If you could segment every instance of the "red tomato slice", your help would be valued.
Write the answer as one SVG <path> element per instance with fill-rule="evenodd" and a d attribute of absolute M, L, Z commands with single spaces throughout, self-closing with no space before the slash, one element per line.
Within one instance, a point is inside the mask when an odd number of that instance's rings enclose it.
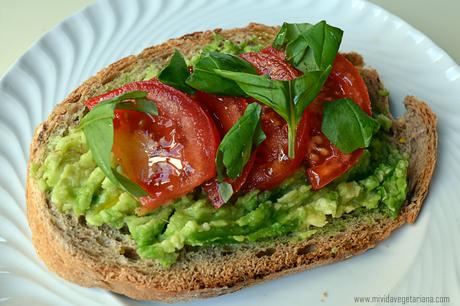
<path fill-rule="evenodd" d="M 248 104 L 248 100 L 244 98 L 238 97 L 219 96 L 205 93 L 203 92 L 197 92 L 195 97 L 207 111 L 211 114 L 223 137 L 228 131 L 238 120 L 243 114 Z M 215 207 L 223 206 L 224 202 L 219 193 L 218 186 L 218 180 L 215 178 L 203 184 L 203 188 L 207 193 L 210 200 Z M 251 158 L 238 178 L 234 179 L 227 179 L 227 182 L 231 184 L 234 193 L 238 192 L 245 182 L 254 163 L 255 157 L 255 153 L 253 153 Z"/>
<path fill-rule="evenodd" d="M 237 122 L 239 118 L 243 115 L 248 103 L 247 99 L 240 97 L 219 96 L 206 93 L 198 91 L 195 96 L 196 100 L 210 113 L 221 133 L 222 137 L 226 134 L 231 127 Z"/>
<path fill-rule="evenodd" d="M 148 98 L 156 103 L 159 114 L 154 116 L 134 111 L 118 110 L 114 122 L 114 129 L 115 133 L 113 151 L 125 174 L 149 193 L 149 197 L 140 198 L 143 207 L 141 211 L 145 213 L 178 197 L 190 192 L 196 187 L 215 176 L 215 156 L 219 141 L 219 135 L 216 127 L 209 115 L 202 109 L 198 103 L 180 91 L 155 80 L 131 83 L 113 91 L 87 101 L 86 105 L 90 108 L 101 101 L 111 98 L 122 93 L 137 90 L 148 92 Z"/>
<path fill-rule="evenodd" d="M 307 149 L 306 144 L 308 139 L 306 119 L 304 115 L 297 128 L 296 148 L 294 159 L 289 159 L 288 154 L 288 129 L 287 124 L 281 117 L 268 107 L 264 107 L 263 112 L 261 126 L 267 137 L 257 150 L 255 163 L 242 189 L 246 191 L 255 189 L 264 190 L 270 189 L 276 187 L 285 179 L 291 175 L 298 169 L 302 162 Z"/>
<path fill-rule="evenodd" d="M 285 61 L 285 57 L 284 52 L 276 49 L 272 47 L 268 47 L 258 52 L 250 52 L 239 55 L 254 66 L 259 74 L 268 74 L 272 79 L 283 80 L 290 80 L 295 78 L 301 75 L 301 73 Z"/>
<path fill-rule="evenodd" d="M 259 146 L 253 168 L 249 175 L 243 188 L 246 191 L 254 189 L 266 190 L 277 186 L 285 179 L 296 171 L 302 162 L 306 151 L 307 135 L 305 115 L 300 122 L 297 128 L 297 137 L 295 159 L 288 159 L 288 130 L 287 123 L 277 114 L 271 109 L 264 106 L 263 111 L 261 124 L 262 128 L 266 135 L 265 141 Z M 255 67 L 260 74 L 267 74 L 274 79 L 288 80 L 293 79 L 302 74 L 284 60 L 284 52 L 271 47 L 267 47 L 260 52 L 251 52 L 240 55 Z"/>
<path fill-rule="evenodd" d="M 218 182 L 216 178 L 214 178 L 209 181 L 203 184 L 204 191 L 208 194 L 208 198 L 215 207 L 218 208 L 225 204 L 225 203 L 220 194 L 218 188 Z M 243 171 L 239 177 L 235 179 L 227 179 L 226 182 L 231 184 L 234 193 L 238 192 L 244 184 L 253 166 L 255 161 L 256 155 L 257 154 L 253 153 L 250 159 L 243 170 Z"/>
<path fill-rule="evenodd" d="M 351 98 L 367 113 L 371 116 L 371 105 L 367 88 L 357 69 L 343 56 L 339 54 L 336 58 L 331 72 L 323 88 L 317 98 L 307 108 L 307 112 L 308 132 L 310 140 L 306 157 L 309 167 L 306 171 L 313 189 L 320 189 L 328 184 L 351 168 L 359 159 L 364 150 L 359 149 L 349 154 L 345 154 L 338 150 L 327 138 L 321 131 L 321 127 L 323 112 L 323 103 L 342 98 Z"/>

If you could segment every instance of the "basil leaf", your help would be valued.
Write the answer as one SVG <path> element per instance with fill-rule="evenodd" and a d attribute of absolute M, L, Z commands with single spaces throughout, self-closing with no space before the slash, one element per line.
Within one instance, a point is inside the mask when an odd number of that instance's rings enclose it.
<path fill-rule="evenodd" d="M 135 99 L 135 100 L 127 102 L 123 101 L 118 103 L 115 108 L 118 109 L 129 110 L 133 110 L 146 113 L 152 115 L 158 115 L 158 111 L 156 106 L 151 100 L 145 99 Z"/>
<path fill-rule="evenodd" d="M 158 78 L 161 82 L 189 94 L 192 94 L 196 91 L 185 83 L 186 79 L 191 76 L 184 58 L 180 52 L 176 48 L 174 53 L 166 66 L 159 72 Z"/>
<path fill-rule="evenodd" d="M 273 109 L 278 113 L 287 121 L 289 117 L 285 111 L 285 105 L 287 102 L 286 97 L 288 94 L 288 90 L 285 85 L 287 81 L 272 80 L 267 76 L 255 75 L 246 73 L 221 70 L 215 70 L 215 73 L 224 78 L 232 80 L 248 95 L 265 104 Z"/>
<path fill-rule="evenodd" d="M 332 66 L 328 66 L 325 71 L 319 71 L 307 72 L 304 75 L 293 80 L 286 81 L 282 80 L 273 80 L 264 76 L 235 72 L 219 70 L 214 71 L 221 76 L 235 81 L 246 94 L 265 104 L 270 107 L 282 117 L 288 124 L 289 134 L 288 132 L 289 153 L 289 157 L 294 157 L 295 151 L 296 129 L 305 109 L 316 97 L 320 91 L 330 72 Z"/>
<path fill-rule="evenodd" d="M 273 46 L 279 48 L 285 45 L 286 57 L 287 61 L 302 72 L 324 70 L 333 63 L 339 48 L 342 39 L 343 33 L 341 29 L 328 25 L 324 20 L 314 25 L 306 23 L 300 24 L 294 24 L 284 23 L 274 40 Z"/>
<path fill-rule="evenodd" d="M 233 55 L 214 52 L 210 52 L 209 54 L 201 58 L 194 67 L 193 72 L 186 81 L 186 84 L 198 90 L 209 93 L 221 95 L 234 96 L 244 96 L 245 94 L 234 81 L 227 79 L 221 77 L 214 72 L 215 69 L 244 72 L 252 74 L 256 74 L 257 72 L 253 66 L 245 60 Z"/>
<path fill-rule="evenodd" d="M 310 28 L 312 27 L 312 25 L 308 23 L 299 23 L 297 24 L 283 23 L 272 44 L 272 46 L 278 49 L 282 48 L 286 43 L 295 39 L 302 33 L 306 31 Z"/>
<path fill-rule="evenodd" d="M 304 73 L 304 75 L 291 81 L 291 86 L 294 87 L 290 90 L 293 94 L 291 98 L 295 106 L 296 114 L 296 124 L 300 121 L 307 106 L 317 97 L 328 77 L 333 66 L 327 66 L 324 71 L 313 71 Z"/>
<path fill-rule="evenodd" d="M 222 182 L 218 183 L 218 191 L 223 203 L 227 203 L 231 198 L 233 194 L 233 189 L 232 185 L 226 182 Z"/>
<path fill-rule="evenodd" d="M 108 178 L 117 186 L 121 187 L 128 192 L 136 197 L 144 196 L 148 195 L 142 188 L 112 168 L 112 151 L 114 136 L 113 120 L 115 115 L 114 112 L 116 108 L 128 109 L 147 112 L 153 115 L 157 115 L 158 113 L 156 106 L 152 101 L 146 99 L 148 93 L 139 91 L 125 93 L 108 100 L 99 103 L 88 113 L 82 119 L 79 126 L 83 131 L 89 148 L 92 154 L 94 160 Z"/>
<path fill-rule="evenodd" d="M 117 180 L 123 187 L 123 188 L 135 197 L 138 198 L 145 196 L 148 196 L 148 193 L 147 193 L 137 184 L 118 172 L 117 170 L 112 168 L 112 171 L 114 175 Z"/>
<path fill-rule="evenodd" d="M 86 140 L 93 157 L 97 165 L 102 169 L 104 173 L 112 182 L 116 183 L 118 181 L 113 174 L 111 164 L 111 159 L 113 140 L 113 124 L 115 104 L 103 104 L 97 105 L 81 120 L 80 125 L 85 135 Z"/>
<path fill-rule="evenodd" d="M 132 91 L 117 96 L 113 98 L 103 101 L 97 104 L 80 122 L 79 128 L 83 128 L 85 126 L 93 123 L 93 121 L 97 121 L 109 118 L 113 118 L 114 114 L 107 112 L 105 108 L 127 109 L 147 112 L 153 115 L 157 115 L 158 113 L 156 106 L 153 102 L 147 99 L 146 98 L 148 94 L 142 91 Z M 105 110 L 97 110 L 97 108 L 101 108 L 101 106 Z M 153 105 L 145 105 L 148 103 Z M 110 105 L 109 107 L 106 105 Z"/>
<path fill-rule="evenodd" d="M 278 49 L 282 48 L 285 43 L 287 39 L 287 29 L 288 25 L 287 23 L 283 23 L 283 24 L 280 28 L 280 29 L 274 39 L 272 46 Z"/>
<path fill-rule="evenodd" d="M 265 139 L 265 135 L 260 126 L 261 105 L 255 103 L 251 103 L 247 107 L 244 113 L 230 130 L 226 134 L 218 147 L 216 159 L 217 173 L 219 182 L 222 182 L 225 177 L 235 178 L 239 177 L 250 158 L 253 147 L 257 146 Z"/>
<path fill-rule="evenodd" d="M 359 148 L 364 148 L 369 146 L 373 135 L 380 127 L 379 123 L 362 110 L 352 99 L 340 99 L 335 101 L 324 103 L 324 109 L 323 120 L 321 130 L 332 143 L 341 151 L 345 153 L 350 153 Z"/>

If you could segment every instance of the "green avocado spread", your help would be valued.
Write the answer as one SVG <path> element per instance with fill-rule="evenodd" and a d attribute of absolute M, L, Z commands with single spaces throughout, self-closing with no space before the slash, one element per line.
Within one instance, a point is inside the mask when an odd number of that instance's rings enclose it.
<path fill-rule="evenodd" d="M 131 195 L 115 187 L 93 160 L 82 131 L 71 128 L 66 135 L 52 138 L 48 144 L 48 153 L 43 165 L 33 165 L 31 173 L 39 181 L 40 187 L 46 193 L 59 211 L 85 217 L 87 224 L 94 227 L 105 225 L 115 228 L 127 227 L 132 237 L 137 242 L 137 253 L 142 258 L 155 260 L 164 266 L 169 266 L 176 262 L 181 250 L 186 246 L 201 246 L 224 243 L 229 244 L 258 241 L 279 237 L 291 239 L 306 239 L 327 225 L 332 225 L 351 213 L 377 211 L 384 213 L 393 218 L 397 217 L 406 197 L 408 157 L 392 146 L 386 138 L 385 127 L 376 135 L 356 166 L 334 182 L 321 190 L 312 191 L 302 168 L 275 189 L 263 192 L 255 190 L 240 196 L 234 202 L 217 209 L 211 205 L 200 188 L 168 205 L 163 206 L 144 216 L 138 216 L 135 209 L 141 205 Z M 250 50 L 257 50 L 261 47 L 252 41 L 238 44 L 227 42 L 217 35 L 215 42 L 202 50 L 218 50 L 236 54 Z M 153 68 L 145 73 L 155 74 Z M 197 61 L 195 56 L 188 61 Z M 392 122 L 387 120 L 386 127 Z M 128 77 L 126 81 L 135 81 Z"/>

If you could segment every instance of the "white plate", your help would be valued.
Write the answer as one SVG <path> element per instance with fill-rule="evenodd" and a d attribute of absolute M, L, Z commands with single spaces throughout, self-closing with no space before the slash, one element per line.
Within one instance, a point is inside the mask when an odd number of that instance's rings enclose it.
<path fill-rule="evenodd" d="M 30 240 L 30 231 L 26 222 L 24 188 L 28 148 L 34 127 L 46 118 L 53 106 L 83 81 L 115 60 L 140 51 L 146 47 L 189 32 L 220 27 L 227 28 L 243 26 L 250 22 L 259 22 L 273 25 L 284 22 L 316 22 L 322 19 L 345 30 L 342 50 L 355 50 L 363 54 L 368 64 L 378 69 L 391 94 L 393 110 L 400 115 L 403 110 L 401 102 L 405 94 L 413 94 L 429 102 L 439 119 L 439 160 L 429 195 L 416 225 L 405 226 L 376 248 L 362 255 L 343 262 L 290 276 L 229 295 L 187 305 L 302 305 L 308 303 L 330 305 L 355 305 L 354 296 L 450 296 L 450 305 L 460 305 L 460 237 L 460 164 L 460 69 L 449 56 L 425 36 L 403 21 L 374 5 L 360 0 L 346 1 L 221 0 L 211 1 L 200 0 L 150 1 L 146 0 L 126 1 L 99 1 L 67 19 L 40 39 L 9 71 L 0 82 L 0 284 L 0 301 L 9 305 L 138 305 L 140 303 L 99 289 L 85 289 L 67 282 L 48 272 L 35 253 Z"/>

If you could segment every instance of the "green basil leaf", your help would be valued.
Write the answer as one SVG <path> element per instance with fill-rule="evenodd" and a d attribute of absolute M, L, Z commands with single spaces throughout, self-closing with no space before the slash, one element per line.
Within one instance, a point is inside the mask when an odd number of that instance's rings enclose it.
<path fill-rule="evenodd" d="M 187 65 L 184 58 L 180 52 L 176 49 L 167 65 L 159 72 L 158 78 L 161 82 L 189 94 L 194 94 L 195 90 L 186 84 L 186 80 L 190 75 Z"/>
<path fill-rule="evenodd" d="M 230 130 L 226 133 L 219 146 L 217 151 L 216 162 L 218 179 L 221 183 L 225 177 L 236 178 L 240 175 L 250 158 L 253 147 L 258 145 L 265 139 L 265 135 L 260 126 L 261 105 L 255 103 L 251 103 L 247 107 L 244 113 Z"/>
<path fill-rule="evenodd" d="M 294 103 L 296 111 L 296 124 L 300 121 L 306 108 L 318 95 L 326 81 L 332 69 L 332 66 L 327 66 L 324 71 L 313 71 L 304 73 L 304 75 L 299 78 L 293 80 L 291 83 L 293 87 L 292 92 L 294 93 L 292 99 Z"/>
<path fill-rule="evenodd" d="M 120 102 L 118 103 L 115 108 L 118 109 L 129 110 L 133 110 L 146 113 L 152 115 L 158 115 L 158 110 L 156 106 L 151 100 L 145 99 L 135 99 L 137 100 L 130 101 L 124 102 L 126 101 Z"/>
<path fill-rule="evenodd" d="M 233 81 L 248 95 L 265 104 L 273 109 L 278 113 L 286 120 L 288 120 L 288 116 L 286 113 L 286 109 L 285 105 L 289 102 L 287 101 L 288 91 L 286 85 L 287 81 L 273 80 L 264 75 L 257 75 L 240 72 L 227 71 L 223 70 L 213 70 L 216 74 L 222 77 Z"/>
<path fill-rule="evenodd" d="M 260 120 L 259 118 L 259 123 L 257 124 L 256 129 L 254 133 L 253 140 L 253 146 L 254 148 L 259 146 L 266 138 L 266 135 L 262 129 L 260 122 Z M 258 116 L 260 117 L 260 115 Z"/>
<path fill-rule="evenodd" d="M 325 71 L 319 71 L 307 72 L 304 75 L 293 80 L 286 81 L 282 80 L 274 80 L 270 79 L 265 76 L 253 75 L 245 73 L 217 70 L 214 71 L 221 76 L 235 81 L 246 94 L 265 104 L 270 107 L 282 117 L 288 124 L 289 131 L 288 135 L 289 151 L 289 157 L 294 157 L 295 151 L 296 129 L 305 109 L 316 97 L 320 91 L 331 69 L 330 65 Z"/>
<path fill-rule="evenodd" d="M 147 97 L 148 93 L 144 91 L 131 91 L 119 95 L 107 100 L 103 101 L 96 105 L 115 103 L 119 103 L 122 102 L 126 100 L 133 100 L 144 99 Z"/>
<path fill-rule="evenodd" d="M 278 49 L 282 48 L 286 43 L 295 39 L 302 33 L 306 31 L 313 26 L 314 25 L 312 25 L 308 23 L 292 23 L 294 24 L 288 23 L 283 23 L 272 44 L 272 46 Z"/>
<path fill-rule="evenodd" d="M 214 52 L 211 52 L 200 59 L 193 69 L 193 73 L 186 79 L 186 84 L 198 90 L 209 93 L 221 95 L 234 96 L 244 96 L 245 94 L 234 81 L 227 79 L 221 77 L 214 72 L 215 69 L 243 72 L 251 74 L 256 74 L 257 72 L 253 66 L 245 60 L 233 55 Z"/>
<path fill-rule="evenodd" d="M 121 174 L 115 169 L 111 168 L 114 175 L 117 180 L 123 187 L 123 188 L 135 197 L 138 198 L 145 196 L 148 196 L 148 193 L 143 190 L 139 185 L 132 181 L 128 178 Z"/>
<path fill-rule="evenodd" d="M 221 182 L 219 183 L 218 184 L 218 191 L 220 196 L 224 203 L 227 203 L 231 198 L 233 194 L 233 189 L 232 185 L 226 182 Z"/>
<path fill-rule="evenodd" d="M 98 166 L 102 169 L 104 173 L 112 182 L 116 183 L 117 181 L 112 171 L 111 160 L 113 141 L 113 124 L 115 104 L 106 103 L 104 104 L 99 104 L 95 107 L 81 120 L 80 125 L 85 135 L 86 140 L 94 160 Z"/>
<path fill-rule="evenodd" d="M 274 39 L 272 46 L 278 49 L 282 48 L 285 43 L 287 39 L 287 29 L 288 25 L 287 23 L 283 23 L 283 24 L 280 28 L 280 29 Z"/>
<path fill-rule="evenodd" d="M 356 150 L 356 149 L 368 147 L 375 132 L 377 132 L 380 127 L 379 123 L 362 110 L 352 99 L 340 99 L 335 101 L 324 103 L 324 109 L 323 120 L 321 130 L 332 143 L 341 151 L 345 153 L 350 153 Z"/>
<path fill-rule="evenodd" d="M 121 187 L 128 192 L 136 197 L 144 196 L 148 195 L 142 188 L 112 168 L 112 150 L 114 138 L 114 129 L 113 127 L 114 111 L 121 106 L 122 109 L 128 109 L 140 111 L 145 111 L 153 115 L 158 114 L 156 106 L 152 101 L 146 99 L 148 93 L 139 91 L 125 93 L 113 98 L 99 103 L 89 112 L 82 118 L 79 127 L 83 130 L 89 148 L 92 154 L 94 160 L 108 178 L 117 186 Z M 148 103 L 155 106 L 148 105 Z"/>
<path fill-rule="evenodd" d="M 285 45 L 286 57 L 287 61 L 302 72 L 313 71 L 324 71 L 328 66 L 333 64 L 335 58 L 339 48 L 342 39 L 343 33 L 341 29 L 328 25 L 324 20 L 314 25 L 306 23 L 300 24 L 294 24 L 284 23 L 274 41 L 274 47 L 280 48 Z"/>

